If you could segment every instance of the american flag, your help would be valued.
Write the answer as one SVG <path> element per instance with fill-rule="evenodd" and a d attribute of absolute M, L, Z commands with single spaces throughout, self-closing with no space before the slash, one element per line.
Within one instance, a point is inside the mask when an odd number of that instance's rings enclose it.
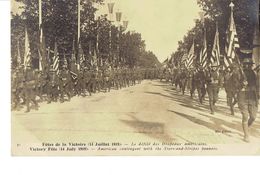
<path fill-rule="evenodd" d="M 216 32 L 214 40 L 213 48 L 212 50 L 210 62 L 213 63 L 215 62 L 215 64 L 216 62 L 219 67 L 220 63 L 220 50 L 219 39 L 219 35 L 218 26 L 216 23 Z"/>
<path fill-rule="evenodd" d="M 93 65 L 97 66 L 98 60 L 96 49 L 94 49 L 94 52 L 91 60 L 91 64 L 93 67 Z"/>
<path fill-rule="evenodd" d="M 17 49 L 17 65 L 20 65 L 22 62 L 20 52 L 20 47 L 19 40 L 18 38 Z"/>
<path fill-rule="evenodd" d="M 25 45 L 24 60 L 24 68 L 26 69 L 27 66 L 31 65 L 31 60 L 32 62 L 31 57 L 31 53 L 30 49 L 29 40 L 27 29 L 26 27 L 25 30 Z"/>
<path fill-rule="evenodd" d="M 233 14 L 233 9 L 234 5 L 231 1 L 230 8 L 231 6 L 231 14 L 230 18 L 229 25 L 228 29 L 226 33 L 227 34 L 226 38 L 225 51 L 224 66 L 227 67 L 235 61 L 236 55 L 236 49 L 240 47 L 239 45 L 237 33 L 235 24 Z"/>
<path fill-rule="evenodd" d="M 59 59 L 58 49 L 56 41 L 55 43 L 54 53 L 53 64 L 53 68 L 56 72 L 58 75 L 60 70 L 59 69 L 60 60 Z"/>
<path fill-rule="evenodd" d="M 84 66 L 85 62 L 85 58 L 81 43 L 79 43 L 78 50 L 78 56 L 77 69 L 80 70 L 80 67 L 83 66 L 84 68 L 85 64 Z"/>
<path fill-rule="evenodd" d="M 195 58 L 194 41 L 193 42 L 193 43 L 191 47 L 187 56 L 186 63 L 185 64 L 187 68 L 190 68 L 192 65 Z"/>
<path fill-rule="evenodd" d="M 48 67 L 48 63 L 46 62 L 48 62 L 47 58 L 46 47 L 45 43 L 45 39 L 42 35 L 42 39 L 38 40 L 40 41 L 39 44 L 38 50 L 39 56 L 39 70 L 41 71 L 46 67 Z M 43 33 L 42 34 L 43 36 Z"/>
<path fill-rule="evenodd" d="M 208 63 L 207 58 L 207 46 L 206 35 L 206 31 L 204 32 L 203 45 L 201 49 L 200 56 L 200 63 L 203 67 L 204 69 L 207 65 L 207 61 Z"/>

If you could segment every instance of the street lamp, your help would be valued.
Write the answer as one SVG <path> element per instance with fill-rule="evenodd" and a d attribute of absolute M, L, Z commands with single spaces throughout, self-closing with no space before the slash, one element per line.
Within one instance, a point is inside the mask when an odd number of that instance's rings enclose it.
<path fill-rule="evenodd" d="M 129 21 L 125 21 L 127 20 L 123 21 L 123 26 L 124 30 L 126 30 L 128 26 Z"/>
<path fill-rule="evenodd" d="M 115 3 L 110 1 L 108 4 L 109 17 L 109 21 L 111 22 L 109 29 L 109 58 L 111 62 L 113 59 L 111 59 L 112 55 L 111 51 L 112 49 L 112 40 L 111 42 L 112 38 L 112 25 L 113 11 Z"/>
<path fill-rule="evenodd" d="M 121 25 L 120 24 L 122 16 L 122 12 L 119 11 L 119 9 L 116 13 L 116 20 L 118 27 L 118 31 L 117 35 L 118 41 L 117 48 L 118 58 L 117 62 L 119 63 L 120 59 L 120 39 Z"/>

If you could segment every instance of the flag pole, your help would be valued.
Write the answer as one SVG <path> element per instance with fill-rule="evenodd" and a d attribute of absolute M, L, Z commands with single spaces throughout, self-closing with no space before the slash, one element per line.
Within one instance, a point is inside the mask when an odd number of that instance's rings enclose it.
<path fill-rule="evenodd" d="M 42 43 L 43 38 L 42 23 L 42 0 L 39 0 L 39 23 L 40 37 L 40 43 Z"/>
<path fill-rule="evenodd" d="M 78 0 L 78 35 L 77 42 L 79 45 L 80 35 L 80 11 L 81 5 L 80 4 L 80 0 Z"/>

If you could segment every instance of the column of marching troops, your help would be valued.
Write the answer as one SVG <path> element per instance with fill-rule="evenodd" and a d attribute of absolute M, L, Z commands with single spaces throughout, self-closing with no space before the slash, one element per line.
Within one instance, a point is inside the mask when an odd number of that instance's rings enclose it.
<path fill-rule="evenodd" d="M 184 95 L 186 90 L 188 90 L 191 98 L 193 98 L 196 91 L 198 95 L 198 103 L 202 104 L 205 99 L 205 95 L 208 94 L 209 104 L 209 109 L 212 115 L 216 109 L 216 104 L 218 101 L 218 97 L 220 89 L 225 89 L 227 102 L 227 106 L 229 106 L 231 115 L 234 115 L 234 107 L 237 103 L 240 111 L 242 115 L 242 125 L 244 133 L 244 141 L 249 142 L 249 135 L 248 128 L 252 126 L 257 116 L 259 96 L 259 83 L 258 78 L 259 66 L 253 68 L 254 64 L 251 57 L 244 57 L 242 63 L 234 63 L 225 69 L 224 69 L 216 64 L 212 64 L 212 65 L 204 68 L 200 64 L 195 68 L 187 68 L 183 66 L 176 68 L 169 68 L 161 69 L 159 74 L 160 80 L 164 79 L 168 82 L 171 82 L 172 85 Z"/>
<path fill-rule="evenodd" d="M 64 65 L 57 75 L 56 70 L 43 71 L 33 70 L 29 65 L 25 71 L 23 66 L 18 67 L 12 71 L 12 104 L 13 110 L 19 109 L 22 105 L 26 105 L 26 112 L 29 112 L 32 105 L 29 105 L 32 103 L 37 111 L 39 106 L 36 97 L 38 96 L 42 102 L 44 99 L 48 103 L 60 101 L 62 104 L 65 100 L 69 101 L 74 96 L 90 96 L 94 93 L 101 92 L 110 92 L 111 89 L 119 89 L 139 84 L 145 79 L 152 80 L 158 79 L 162 81 L 164 79 L 177 89 L 184 95 L 187 90 L 192 98 L 194 98 L 196 91 L 198 95 L 198 103 L 203 104 L 206 94 L 208 94 L 210 113 L 214 114 L 218 100 L 218 96 L 220 89 L 224 88 L 226 93 L 227 105 L 229 106 L 231 115 L 234 115 L 234 107 L 237 103 L 242 114 L 243 128 L 245 136 L 244 140 L 249 142 L 248 128 L 252 125 L 255 120 L 257 115 L 259 95 L 259 82 L 256 77 L 259 71 L 259 67 L 253 68 L 254 63 L 251 58 L 244 58 L 242 64 L 234 63 L 224 70 L 216 64 L 212 64 L 206 67 L 199 65 L 195 67 L 187 68 L 183 66 L 171 68 L 129 68 L 125 66 L 114 68 L 110 66 L 105 66 L 101 68 L 93 67 L 86 67 L 79 70 L 76 76 Z"/>
<path fill-rule="evenodd" d="M 57 73 L 54 69 L 40 71 L 29 66 L 25 69 L 23 64 L 12 70 L 11 81 L 11 86 L 12 90 L 11 94 L 12 110 L 19 110 L 22 106 L 26 106 L 26 112 L 30 111 L 32 107 L 38 111 L 39 105 L 38 101 L 47 101 L 47 103 L 60 101 L 62 103 L 65 101 L 69 101 L 74 96 L 84 96 L 82 97 L 90 96 L 94 93 L 101 92 L 110 92 L 111 89 L 119 89 L 140 84 L 143 79 L 155 79 L 156 69 L 138 68 L 130 68 L 126 66 L 122 66 L 114 68 L 110 66 L 104 66 L 99 68 L 94 66 L 81 68 L 79 71 L 74 72 L 70 71 L 66 65 L 63 65 L 61 70 Z"/>

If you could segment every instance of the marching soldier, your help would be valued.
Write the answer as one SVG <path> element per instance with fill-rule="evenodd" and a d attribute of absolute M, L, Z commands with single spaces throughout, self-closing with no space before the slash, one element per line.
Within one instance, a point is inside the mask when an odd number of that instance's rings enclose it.
<path fill-rule="evenodd" d="M 14 69 L 16 70 L 12 70 L 11 85 L 11 95 L 12 109 L 16 109 L 18 107 L 20 100 L 20 94 L 19 94 L 20 92 L 19 87 L 20 89 L 19 85 L 19 81 L 20 81 L 18 76 L 19 72 L 19 69 Z"/>
<path fill-rule="evenodd" d="M 207 90 L 209 99 L 209 103 L 211 114 L 214 114 L 214 110 L 216 102 L 218 101 L 219 85 L 220 81 L 219 80 L 220 78 L 218 70 L 218 65 L 215 63 L 213 63 L 209 69 L 209 72 L 208 70 L 206 78 L 207 86 Z"/>
<path fill-rule="evenodd" d="M 55 70 L 54 69 L 50 69 L 49 73 L 47 73 L 47 81 L 46 85 L 47 93 L 47 97 L 48 101 L 47 102 L 48 104 L 52 102 L 52 101 L 57 102 L 58 96 L 59 96 L 58 83 L 58 76 Z"/>
<path fill-rule="evenodd" d="M 204 103 L 203 102 L 203 100 L 206 94 L 205 81 L 206 79 L 205 74 L 203 70 L 203 67 L 201 66 L 199 66 L 199 68 L 195 75 L 195 85 L 198 92 L 198 95 L 200 104 Z"/>
<path fill-rule="evenodd" d="M 231 115 L 234 115 L 234 107 L 237 102 L 237 96 L 238 90 L 240 87 L 240 78 L 239 80 L 240 75 L 238 67 L 234 64 L 227 68 L 226 72 L 225 70 L 224 81 L 224 87 L 226 92 L 227 98 L 227 105 L 230 107 Z"/>
<path fill-rule="evenodd" d="M 92 91 L 91 86 L 92 86 L 91 81 L 92 76 L 91 78 L 92 75 L 90 69 L 87 68 L 89 67 L 85 67 L 84 70 L 83 75 L 84 73 L 83 77 L 84 75 L 84 81 L 86 90 L 88 91 L 90 97 L 92 95 Z"/>
<path fill-rule="evenodd" d="M 35 71 L 35 75 L 36 79 L 35 77 L 36 85 L 36 95 L 37 95 L 39 96 L 41 101 L 43 100 L 42 93 L 43 95 L 43 87 L 44 83 L 43 79 L 43 75 L 42 71 L 36 70 Z"/>
<path fill-rule="evenodd" d="M 26 111 L 24 112 L 30 112 L 30 102 L 33 102 L 35 106 L 36 110 L 38 110 L 38 104 L 36 100 L 36 89 L 37 85 L 35 79 L 35 72 L 32 70 L 30 65 L 28 65 L 26 71 L 25 69 L 24 84 L 25 99 L 26 105 Z"/>
<path fill-rule="evenodd" d="M 59 86 L 61 98 L 60 100 L 62 104 L 64 101 L 64 95 L 66 94 L 68 98 L 68 100 L 69 102 L 71 97 L 70 92 L 70 88 L 69 86 L 71 81 L 71 77 L 69 71 L 65 68 L 68 68 L 64 65 L 59 75 Z"/>
<path fill-rule="evenodd" d="M 180 88 L 182 89 L 180 89 L 183 95 L 184 95 L 187 83 L 187 79 L 188 75 L 187 74 L 187 70 L 184 68 L 182 68 L 180 74 L 180 78 L 179 76 L 180 80 Z"/>
<path fill-rule="evenodd" d="M 82 68 L 81 68 L 78 73 L 77 81 L 77 85 L 76 87 L 78 95 L 79 96 L 81 95 L 85 97 L 86 96 L 85 92 L 85 88 L 84 75 Z"/>
<path fill-rule="evenodd" d="M 189 86 L 190 90 L 190 97 L 193 98 L 196 88 L 196 77 L 195 76 L 197 72 L 196 73 L 196 69 L 194 70 L 193 68 L 189 73 L 189 78 L 188 78 L 190 82 L 190 88 Z"/>
<path fill-rule="evenodd" d="M 111 71 L 109 67 L 105 67 L 104 70 L 104 77 L 103 75 L 104 79 L 103 82 L 104 80 L 104 87 L 106 93 L 107 91 L 110 92 L 111 86 L 111 81 L 110 77 L 111 79 L 110 74 Z"/>
<path fill-rule="evenodd" d="M 253 71 L 252 67 L 254 63 L 253 62 L 250 58 L 245 58 L 243 62 L 243 70 L 241 70 L 240 83 L 241 81 L 241 87 L 238 94 L 238 105 L 243 118 L 242 119 L 242 126 L 244 133 L 244 140 L 245 142 L 249 142 L 249 133 L 248 128 L 251 127 L 255 120 L 257 115 L 258 107 L 258 102 L 259 98 L 258 93 L 259 95 L 258 89 L 256 73 Z"/>

